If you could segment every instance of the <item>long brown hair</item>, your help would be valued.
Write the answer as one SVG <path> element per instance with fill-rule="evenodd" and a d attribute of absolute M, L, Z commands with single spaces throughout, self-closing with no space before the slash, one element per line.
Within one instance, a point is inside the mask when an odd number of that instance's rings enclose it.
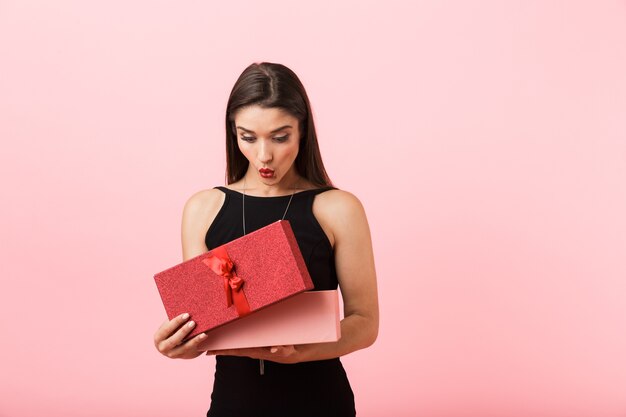
<path fill-rule="evenodd" d="M 250 64 L 239 77 L 233 87 L 228 101 L 226 115 L 226 154 L 227 158 L 226 173 L 226 180 L 229 185 L 243 178 L 248 168 L 249 163 L 237 146 L 237 134 L 234 122 L 234 116 L 239 109 L 252 105 L 258 105 L 264 108 L 280 108 L 298 119 L 300 131 L 300 141 L 298 154 L 294 163 L 297 171 L 300 175 L 319 187 L 333 186 L 324 167 L 320 152 L 309 100 L 303 85 L 295 73 L 284 65 L 276 63 L 263 62 Z"/>

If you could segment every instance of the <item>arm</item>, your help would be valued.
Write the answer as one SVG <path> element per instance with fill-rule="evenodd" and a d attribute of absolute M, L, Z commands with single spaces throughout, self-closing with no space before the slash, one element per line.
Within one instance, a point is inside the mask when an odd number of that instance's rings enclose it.
<path fill-rule="evenodd" d="M 204 241 L 206 231 L 216 216 L 224 201 L 224 195 L 220 190 L 212 189 L 198 192 L 189 198 L 184 207 L 182 216 L 181 237 L 183 262 L 208 251 Z M 170 320 L 166 320 L 154 334 L 154 345 L 160 353 L 170 358 L 192 359 L 202 354 L 203 350 L 198 347 L 201 342 L 206 339 L 206 334 L 202 333 L 184 343 L 180 342 L 194 329 L 195 323 L 189 320 L 189 314 L 182 314 Z"/>
<path fill-rule="evenodd" d="M 344 318 L 341 322 L 342 337 L 337 342 L 266 348 L 236 349 L 206 353 L 245 356 L 285 363 L 291 363 L 334 358 L 370 346 L 376 339 L 378 332 L 378 304 L 375 268 L 369 227 L 363 207 L 357 198 L 344 191 L 334 190 L 318 195 L 314 203 L 313 211 L 334 247 L 336 269 L 344 305 Z"/>
<path fill-rule="evenodd" d="M 342 338 L 337 342 L 297 346 L 296 350 L 300 360 L 311 360 L 326 359 L 343 355 L 370 346 L 377 338 L 379 321 L 376 277 L 370 231 L 364 209 L 359 200 L 351 194 L 341 191 L 330 191 L 327 195 L 319 194 L 320 201 L 314 207 L 314 212 L 323 228 L 327 230 L 334 247 L 336 269 L 344 305 L 344 318 L 341 323 Z"/>

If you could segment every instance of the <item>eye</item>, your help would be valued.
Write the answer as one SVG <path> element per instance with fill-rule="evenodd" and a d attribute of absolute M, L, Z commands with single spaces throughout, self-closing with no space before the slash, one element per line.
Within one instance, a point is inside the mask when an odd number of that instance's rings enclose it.
<path fill-rule="evenodd" d="M 248 136 L 242 135 L 241 138 L 243 141 L 249 142 L 253 142 L 255 139 L 256 138 L 252 136 Z"/>
<path fill-rule="evenodd" d="M 289 135 L 285 135 L 280 137 L 275 137 L 274 140 L 280 143 L 285 142 L 289 137 Z"/>

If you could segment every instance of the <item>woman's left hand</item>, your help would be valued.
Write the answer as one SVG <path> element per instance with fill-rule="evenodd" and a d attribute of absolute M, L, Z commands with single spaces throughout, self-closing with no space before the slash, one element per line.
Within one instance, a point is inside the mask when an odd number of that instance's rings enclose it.
<path fill-rule="evenodd" d="M 207 351 L 205 355 L 219 355 L 238 356 L 251 357 L 249 358 L 268 360 L 280 363 L 289 364 L 298 362 L 298 351 L 294 345 L 283 345 L 281 346 L 250 348 L 233 349 L 221 350 Z"/>

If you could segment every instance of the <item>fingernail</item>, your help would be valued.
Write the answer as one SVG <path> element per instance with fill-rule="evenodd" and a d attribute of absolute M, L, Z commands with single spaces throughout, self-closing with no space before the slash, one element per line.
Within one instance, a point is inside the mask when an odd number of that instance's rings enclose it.
<path fill-rule="evenodd" d="M 272 347 L 270 350 L 271 353 L 276 353 L 278 349 L 276 347 Z"/>
<path fill-rule="evenodd" d="M 190 321 L 188 324 L 188 327 L 193 327 L 195 325 L 194 321 Z"/>
<path fill-rule="evenodd" d="M 198 337 L 199 339 L 203 339 L 207 337 L 208 336 L 204 333 L 201 333 Z"/>
<path fill-rule="evenodd" d="M 188 313 L 184 313 L 182 317 L 184 320 L 185 320 L 189 318 L 189 314 Z"/>

